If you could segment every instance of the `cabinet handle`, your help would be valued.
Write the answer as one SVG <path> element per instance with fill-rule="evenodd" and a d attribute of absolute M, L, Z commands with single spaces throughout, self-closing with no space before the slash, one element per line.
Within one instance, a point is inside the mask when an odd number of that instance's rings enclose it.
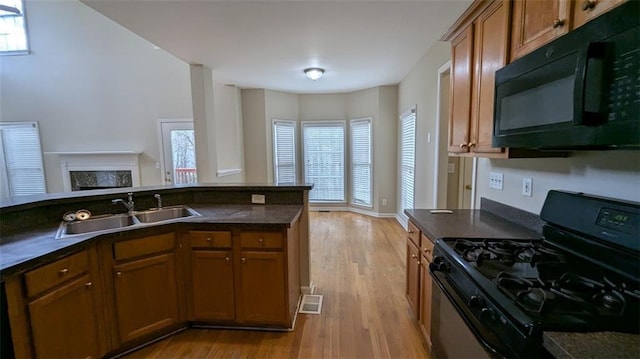
<path fill-rule="evenodd" d="M 460 148 L 464 148 L 468 146 L 467 145 L 466 143 L 463 143 L 459 145 Z"/>
<path fill-rule="evenodd" d="M 119 279 L 120 278 L 122 277 L 122 272 L 117 272 L 116 275 Z"/>
<path fill-rule="evenodd" d="M 469 148 L 472 148 L 476 146 L 476 144 L 472 142 L 470 143 L 469 144 Z"/>
<path fill-rule="evenodd" d="M 427 248 L 425 248 L 423 249 L 425 253 L 427 253 L 431 252 L 431 250 Z"/>
<path fill-rule="evenodd" d="M 246 258 L 242 257 L 244 258 L 241 258 L 241 262 L 244 263 L 246 262 Z"/>
<path fill-rule="evenodd" d="M 581 7 L 582 11 L 586 11 L 595 8 L 597 1 L 595 0 L 587 0 L 583 2 Z"/>
<path fill-rule="evenodd" d="M 416 257 L 417 259 L 417 255 L 413 254 L 412 253 L 411 258 L 415 259 Z"/>
<path fill-rule="evenodd" d="M 263 238 L 259 238 L 258 241 L 260 245 L 264 246 L 264 240 Z"/>
<path fill-rule="evenodd" d="M 557 28 L 562 26 L 566 23 L 565 22 L 564 20 L 556 19 L 553 22 L 553 28 Z"/>
<path fill-rule="evenodd" d="M 86 284 L 85 282 L 85 287 L 88 288 L 92 287 L 93 283 L 91 282 L 87 282 Z"/>
<path fill-rule="evenodd" d="M 414 232 L 412 231 L 408 231 L 409 236 L 410 235 L 414 234 Z"/>
<path fill-rule="evenodd" d="M 67 268 L 65 268 L 61 270 L 60 269 L 59 274 L 62 276 L 66 275 L 69 271 Z"/>
<path fill-rule="evenodd" d="M 211 243 L 212 239 L 209 237 L 207 237 L 206 240 L 209 244 Z"/>
<path fill-rule="evenodd" d="M 225 257 L 225 261 L 228 262 L 230 261 L 230 258 L 229 257 Z"/>

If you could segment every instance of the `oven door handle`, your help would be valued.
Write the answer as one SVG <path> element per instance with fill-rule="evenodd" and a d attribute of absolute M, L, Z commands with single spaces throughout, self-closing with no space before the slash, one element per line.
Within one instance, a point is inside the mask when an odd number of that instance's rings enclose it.
<path fill-rule="evenodd" d="M 493 357 L 505 359 L 509 357 L 501 353 L 508 352 L 506 349 L 499 349 L 495 347 L 496 345 L 488 342 L 485 338 L 488 337 L 495 337 L 495 335 L 486 329 L 480 328 L 474 323 L 472 322 L 473 314 L 467 309 L 463 299 L 458 295 L 456 291 L 448 282 L 445 274 L 437 271 L 437 269 L 430 267 L 430 273 L 436 283 L 442 292 L 449 300 L 453 306 L 460 315 L 478 341 L 487 349 Z M 500 344 L 500 342 L 496 337 L 496 342 Z"/>

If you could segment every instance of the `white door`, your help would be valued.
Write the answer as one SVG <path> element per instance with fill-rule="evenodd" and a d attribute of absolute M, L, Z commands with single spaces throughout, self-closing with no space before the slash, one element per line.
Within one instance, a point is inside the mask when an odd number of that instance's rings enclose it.
<path fill-rule="evenodd" d="M 161 169 L 163 172 L 163 184 L 180 184 L 197 183 L 195 144 L 194 129 L 192 120 L 160 120 L 160 129 L 162 160 Z"/>

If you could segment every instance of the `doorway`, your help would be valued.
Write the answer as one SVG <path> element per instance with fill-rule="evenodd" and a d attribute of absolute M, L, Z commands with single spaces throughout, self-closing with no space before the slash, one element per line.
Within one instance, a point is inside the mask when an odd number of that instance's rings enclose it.
<path fill-rule="evenodd" d="M 160 120 L 159 125 L 160 141 L 162 160 L 160 165 L 162 173 L 162 180 L 163 184 L 188 184 L 197 182 L 197 171 L 195 151 L 194 125 L 192 119 L 185 119 L 183 120 Z"/>
<path fill-rule="evenodd" d="M 476 158 L 466 157 L 449 156 L 447 150 L 449 123 L 450 77 L 450 69 L 451 63 L 447 61 L 438 71 L 438 101 L 436 130 L 437 134 L 436 153 L 436 165 L 434 169 L 434 208 L 459 209 L 470 209 L 475 207 L 474 199 L 475 193 L 474 185 L 475 181 Z"/>

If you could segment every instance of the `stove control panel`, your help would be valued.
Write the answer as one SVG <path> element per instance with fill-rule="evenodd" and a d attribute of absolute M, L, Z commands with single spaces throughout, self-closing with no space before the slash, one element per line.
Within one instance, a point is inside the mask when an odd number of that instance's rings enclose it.
<path fill-rule="evenodd" d="M 596 222 L 600 226 L 629 234 L 638 233 L 640 225 L 640 216 L 636 213 L 631 213 L 609 208 L 602 208 L 599 213 Z"/>

